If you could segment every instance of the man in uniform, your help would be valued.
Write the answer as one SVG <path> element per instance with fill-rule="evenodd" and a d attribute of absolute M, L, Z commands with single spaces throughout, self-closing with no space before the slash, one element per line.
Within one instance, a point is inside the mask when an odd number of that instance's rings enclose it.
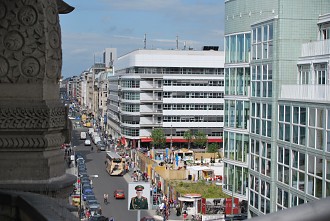
<path fill-rule="evenodd" d="M 130 206 L 130 210 L 140 210 L 138 209 L 144 210 L 148 210 L 148 202 L 147 198 L 142 196 L 142 192 L 144 188 L 145 187 L 141 185 L 137 185 L 135 188 L 137 196 L 131 198 Z"/>

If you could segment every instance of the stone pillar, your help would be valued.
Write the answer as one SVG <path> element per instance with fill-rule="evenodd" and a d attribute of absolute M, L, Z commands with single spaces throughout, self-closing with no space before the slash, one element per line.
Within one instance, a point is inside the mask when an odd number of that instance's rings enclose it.
<path fill-rule="evenodd" d="M 60 149 L 65 140 L 66 132 L 70 131 L 66 109 L 59 99 L 59 82 L 61 75 L 62 60 L 61 39 L 59 20 L 59 12 L 60 6 L 67 9 L 66 5 L 59 0 L 1 0 L 0 5 L 0 138 L 0 188 L 35 192 L 55 196 L 67 196 L 64 190 L 72 190 L 72 185 L 75 179 L 73 175 L 65 174 L 64 152 Z"/>

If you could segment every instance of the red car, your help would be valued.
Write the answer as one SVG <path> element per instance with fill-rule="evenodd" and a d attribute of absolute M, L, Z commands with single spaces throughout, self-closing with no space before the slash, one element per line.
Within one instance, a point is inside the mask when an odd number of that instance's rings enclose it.
<path fill-rule="evenodd" d="M 124 190 L 118 189 L 114 191 L 114 197 L 117 199 L 125 199 L 125 195 Z"/>

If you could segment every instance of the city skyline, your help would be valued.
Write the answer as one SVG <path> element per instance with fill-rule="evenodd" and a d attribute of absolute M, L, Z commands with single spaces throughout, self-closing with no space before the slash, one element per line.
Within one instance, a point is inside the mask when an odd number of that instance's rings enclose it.
<path fill-rule="evenodd" d="M 92 66 L 94 62 L 102 62 L 102 53 L 105 48 L 117 48 L 117 55 L 121 56 L 134 50 L 144 48 L 145 45 L 144 40 L 146 35 L 146 49 L 175 49 L 192 48 L 195 50 L 201 50 L 204 45 L 218 46 L 223 51 L 224 14 L 224 0 L 207 0 L 203 1 L 195 0 L 171 0 L 167 1 L 155 0 L 143 0 L 135 1 L 131 0 L 121 1 L 107 1 L 99 0 L 91 2 L 84 0 L 67 0 L 66 2 L 76 8 L 72 13 L 59 16 L 62 32 L 62 43 L 63 57 L 62 76 L 65 78 L 79 75 L 85 70 Z"/>

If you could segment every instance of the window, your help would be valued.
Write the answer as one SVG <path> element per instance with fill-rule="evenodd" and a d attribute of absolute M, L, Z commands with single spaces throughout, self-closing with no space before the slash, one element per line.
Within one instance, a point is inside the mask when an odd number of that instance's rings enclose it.
<path fill-rule="evenodd" d="M 241 62 L 248 63 L 250 60 L 250 51 L 251 45 L 250 40 L 251 38 L 250 33 L 240 33 L 240 34 L 225 36 L 225 62 L 228 63 L 243 63 Z"/>
<path fill-rule="evenodd" d="M 327 75 L 327 65 L 325 64 L 315 64 L 315 68 L 314 66 L 315 72 L 315 84 L 320 84 L 325 85 L 323 84 L 328 84 L 329 77 Z"/>
<path fill-rule="evenodd" d="M 280 105 L 279 108 L 279 120 L 278 125 L 279 123 L 278 139 L 281 140 L 290 142 L 291 138 L 291 130 L 290 126 L 291 116 L 291 107 L 286 105 Z"/>
<path fill-rule="evenodd" d="M 299 74 L 299 78 L 298 76 L 299 82 L 299 84 L 307 84 L 311 83 L 310 80 L 310 66 L 308 65 L 300 65 L 299 67 L 298 65 Z"/>
<path fill-rule="evenodd" d="M 252 44 L 252 60 L 254 60 L 267 59 L 272 58 L 273 46 L 273 25 L 274 24 L 271 23 L 267 24 L 262 24 L 253 28 L 252 31 L 252 37 L 253 35 Z"/>

